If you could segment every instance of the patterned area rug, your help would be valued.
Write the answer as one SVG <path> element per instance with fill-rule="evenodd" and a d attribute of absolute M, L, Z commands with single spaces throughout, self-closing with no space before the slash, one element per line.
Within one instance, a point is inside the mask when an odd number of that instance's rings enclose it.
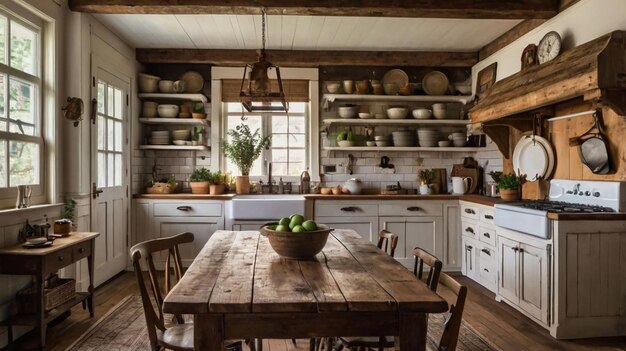
<path fill-rule="evenodd" d="M 146 328 L 142 304 L 140 296 L 129 295 L 102 317 L 84 333 L 80 336 L 76 342 L 67 349 L 67 351 L 110 351 L 114 350 L 135 351 L 150 351 L 150 346 Z M 462 351 L 482 351 L 501 350 L 483 337 L 468 324 L 463 322 L 461 328 L 457 350 Z M 428 346 L 429 350 L 436 350 L 444 321 L 444 314 L 434 314 L 429 317 Z M 294 350 L 308 350 L 308 342 L 298 342 L 298 347 L 290 346 Z"/>

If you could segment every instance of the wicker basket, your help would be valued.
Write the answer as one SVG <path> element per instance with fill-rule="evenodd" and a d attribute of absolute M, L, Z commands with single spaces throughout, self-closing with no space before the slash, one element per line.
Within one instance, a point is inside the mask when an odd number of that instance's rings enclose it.
<path fill-rule="evenodd" d="M 76 294 L 76 288 L 75 290 L 76 281 L 73 279 L 59 279 L 56 286 L 44 289 L 44 310 L 47 311 L 51 310 L 74 298 Z M 17 299 L 22 313 L 36 313 L 37 297 L 38 299 L 37 290 L 34 286 L 30 286 L 21 290 L 17 294 Z"/>

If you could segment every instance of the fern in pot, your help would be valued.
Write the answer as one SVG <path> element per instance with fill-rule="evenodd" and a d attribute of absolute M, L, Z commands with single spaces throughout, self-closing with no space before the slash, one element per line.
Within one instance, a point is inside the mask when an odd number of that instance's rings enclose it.
<path fill-rule="evenodd" d="M 231 140 L 224 140 L 222 147 L 225 154 L 236 165 L 242 174 L 236 177 L 236 194 L 246 194 L 250 192 L 250 183 L 249 176 L 253 163 L 261 154 L 264 148 L 268 147 L 270 143 L 270 136 L 263 137 L 258 129 L 252 132 L 249 126 L 243 123 L 239 125 L 234 129 L 230 129 L 227 133 Z"/>
<path fill-rule="evenodd" d="M 191 175 L 189 179 L 191 190 L 193 194 L 208 194 L 210 185 L 211 173 L 209 170 L 203 167 L 204 168 L 199 168 L 194 170 Z"/>
<path fill-rule="evenodd" d="M 209 193 L 212 195 L 216 195 L 223 194 L 225 191 L 225 175 L 220 171 L 215 171 L 217 172 L 210 173 L 209 184 L 210 182 Z"/>

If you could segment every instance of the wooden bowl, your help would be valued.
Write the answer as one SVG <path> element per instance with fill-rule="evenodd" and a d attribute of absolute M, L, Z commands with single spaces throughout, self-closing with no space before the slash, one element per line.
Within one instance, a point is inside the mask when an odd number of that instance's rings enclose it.
<path fill-rule="evenodd" d="M 302 260 L 307 260 L 314 259 L 317 254 L 324 248 L 330 233 L 334 229 L 322 224 L 318 224 L 318 230 L 314 231 L 298 233 L 288 232 L 278 232 L 267 227 L 271 224 L 267 224 L 259 229 L 261 234 L 267 237 L 274 251 L 283 258 L 287 259 Z"/>

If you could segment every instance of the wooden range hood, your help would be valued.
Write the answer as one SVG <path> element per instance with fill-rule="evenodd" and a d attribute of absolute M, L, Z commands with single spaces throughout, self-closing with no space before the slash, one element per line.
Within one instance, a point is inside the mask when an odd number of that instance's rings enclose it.
<path fill-rule="evenodd" d="M 531 67 L 495 83 L 487 93 L 486 97 L 479 101 L 470 111 L 470 119 L 474 128 L 481 128 L 492 138 L 506 158 L 510 157 L 509 128 L 525 131 L 532 129 L 532 120 L 537 112 L 544 111 L 548 117 L 552 106 L 568 100 L 579 99 L 590 102 L 597 107 L 608 106 L 620 115 L 626 115 L 626 31 L 615 31 L 567 51 L 548 63 Z"/>

